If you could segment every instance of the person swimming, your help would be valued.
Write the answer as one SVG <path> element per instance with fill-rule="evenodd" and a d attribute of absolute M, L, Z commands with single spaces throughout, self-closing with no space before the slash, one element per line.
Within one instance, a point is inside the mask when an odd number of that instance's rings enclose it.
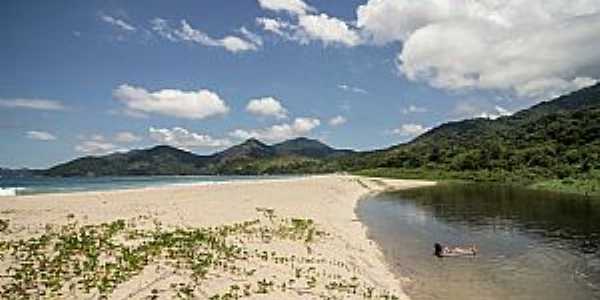
<path fill-rule="evenodd" d="M 447 257 L 470 256 L 474 256 L 477 254 L 478 250 L 476 246 L 468 247 L 469 248 L 453 247 L 452 248 L 445 246 L 443 246 L 439 243 L 435 243 L 434 246 L 434 255 L 438 257 Z"/>

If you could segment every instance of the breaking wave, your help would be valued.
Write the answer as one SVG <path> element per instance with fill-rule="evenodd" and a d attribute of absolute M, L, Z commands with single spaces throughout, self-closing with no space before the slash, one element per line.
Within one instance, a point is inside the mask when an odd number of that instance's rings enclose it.
<path fill-rule="evenodd" d="M 8 187 L 6 188 L 0 188 L 0 197 L 12 196 L 16 196 L 18 193 L 18 191 L 21 191 L 26 189 L 22 187 Z"/>

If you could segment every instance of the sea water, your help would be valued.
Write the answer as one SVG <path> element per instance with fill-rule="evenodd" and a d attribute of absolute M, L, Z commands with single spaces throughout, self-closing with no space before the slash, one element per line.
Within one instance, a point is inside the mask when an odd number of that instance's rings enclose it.
<path fill-rule="evenodd" d="M 127 189 L 175 185 L 186 185 L 209 184 L 262 179 L 281 179 L 290 178 L 290 176 L 108 176 L 106 177 L 69 177 L 65 178 L 49 177 L 10 177 L 0 178 L 0 196 L 12 196 L 27 195 L 49 193 L 62 193 Z"/>

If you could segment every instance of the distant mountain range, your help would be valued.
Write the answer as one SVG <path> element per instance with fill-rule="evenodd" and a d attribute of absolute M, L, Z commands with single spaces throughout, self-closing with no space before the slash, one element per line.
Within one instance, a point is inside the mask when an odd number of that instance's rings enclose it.
<path fill-rule="evenodd" d="M 26 169 L 27 168 L 20 169 L 16 169 L 0 168 L 0 177 L 28 177 L 32 176 L 35 172 L 34 170 Z"/>
<path fill-rule="evenodd" d="M 381 169 L 435 170 L 465 174 L 484 171 L 493 180 L 503 181 L 509 173 L 521 178 L 560 178 L 581 174 L 600 169 L 600 83 L 572 93 L 495 120 L 477 118 L 443 124 L 406 143 L 380 150 L 364 152 L 334 149 L 317 140 L 305 138 L 298 138 L 271 145 L 252 139 L 212 155 L 199 155 L 169 146 L 157 146 L 152 148 L 94 157 L 84 157 L 43 170 L 34 171 L 36 175 L 59 176 L 157 175 L 226 174 L 288 174 Z M 28 174 L 31 170 L 17 171 L 2 169 L 0 174 Z"/>
<path fill-rule="evenodd" d="M 321 172 L 320 168 L 325 160 L 352 154 L 352 150 L 340 150 L 332 148 L 317 140 L 300 137 L 272 145 L 265 144 L 255 139 L 251 139 L 220 152 L 210 155 L 199 155 L 169 146 L 158 146 L 148 149 L 131 151 L 124 153 L 115 153 L 103 156 L 89 156 L 76 159 L 39 172 L 39 174 L 50 176 L 98 176 L 121 175 L 201 175 L 224 174 L 270 174 L 293 173 L 308 173 Z"/>

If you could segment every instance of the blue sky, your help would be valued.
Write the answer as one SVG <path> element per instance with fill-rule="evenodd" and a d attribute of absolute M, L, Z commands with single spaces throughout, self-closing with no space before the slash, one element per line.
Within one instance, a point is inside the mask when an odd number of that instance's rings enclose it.
<path fill-rule="evenodd" d="M 211 153 L 254 136 L 270 144 L 300 135 L 318 138 L 332 146 L 363 150 L 381 148 L 409 140 L 427 129 L 447 121 L 471 117 L 496 118 L 544 99 L 597 82 L 599 60 L 599 1 L 575 1 L 567 8 L 559 1 L 533 1 L 526 6 L 514 0 L 498 6 L 488 1 L 449 1 L 451 10 L 440 1 L 376 0 L 347 1 L 255 0 L 237 1 L 11 1 L 1 3 L 0 48 L 0 167 L 45 167 L 83 155 L 95 155 L 166 143 L 198 153 Z M 523 24 L 523 13 L 530 13 Z"/>

